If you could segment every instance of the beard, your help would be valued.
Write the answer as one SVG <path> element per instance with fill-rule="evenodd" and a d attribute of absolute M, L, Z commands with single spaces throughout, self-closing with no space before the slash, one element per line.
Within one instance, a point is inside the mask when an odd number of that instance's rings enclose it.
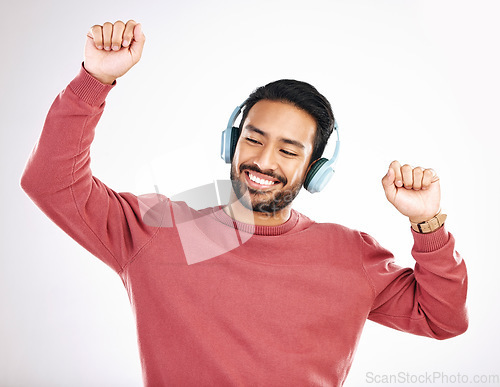
<path fill-rule="evenodd" d="M 240 178 L 244 169 L 248 170 L 252 170 L 271 177 L 280 181 L 285 188 L 288 180 L 283 176 L 270 172 L 264 172 L 254 165 L 241 164 L 239 168 L 239 174 L 236 173 L 236 166 L 232 162 L 230 177 L 234 193 L 239 201 L 247 208 L 253 211 L 261 213 L 274 214 L 282 210 L 291 204 L 299 192 L 302 186 L 302 181 L 296 184 L 287 189 L 275 190 L 267 191 L 257 190 L 244 184 Z"/>

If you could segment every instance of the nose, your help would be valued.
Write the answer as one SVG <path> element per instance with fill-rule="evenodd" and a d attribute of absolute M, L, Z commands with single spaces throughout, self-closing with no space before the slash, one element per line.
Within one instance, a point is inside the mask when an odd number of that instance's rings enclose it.
<path fill-rule="evenodd" d="M 262 171 L 269 170 L 273 170 L 273 171 L 277 169 L 277 165 L 273 147 L 269 146 L 263 146 L 255 157 L 254 162 Z"/>

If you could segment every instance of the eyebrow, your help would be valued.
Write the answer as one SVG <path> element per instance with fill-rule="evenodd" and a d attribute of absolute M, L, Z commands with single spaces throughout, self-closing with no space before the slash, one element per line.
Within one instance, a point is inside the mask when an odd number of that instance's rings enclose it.
<path fill-rule="evenodd" d="M 291 139 L 282 137 L 281 137 L 277 139 L 280 140 L 278 141 L 288 144 L 293 145 L 303 150 L 305 148 L 304 144 L 296 140 Z M 250 124 L 247 124 L 244 129 L 257 133 L 265 137 L 268 137 L 268 134 L 262 130 Z"/>

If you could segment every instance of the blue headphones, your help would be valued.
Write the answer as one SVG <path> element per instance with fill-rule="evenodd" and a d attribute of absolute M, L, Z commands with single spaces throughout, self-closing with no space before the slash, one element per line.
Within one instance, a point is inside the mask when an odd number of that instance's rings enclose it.
<path fill-rule="evenodd" d="M 334 121 L 334 130 L 336 133 L 337 139 L 334 153 L 331 159 L 321 158 L 317 160 L 311 165 L 304 182 L 304 188 L 312 193 L 320 192 L 325 187 L 332 177 L 334 173 L 333 165 L 337 159 L 340 146 L 339 133 L 336 121 Z M 221 158 L 227 163 L 231 163 L 239 137 L 239 128 L 234 126 L 235 122 L 242 110 L 245 104 L 243 104 L 236 107 L 230 117 L 226 129 L 222 132 L 221 141 Z"/>

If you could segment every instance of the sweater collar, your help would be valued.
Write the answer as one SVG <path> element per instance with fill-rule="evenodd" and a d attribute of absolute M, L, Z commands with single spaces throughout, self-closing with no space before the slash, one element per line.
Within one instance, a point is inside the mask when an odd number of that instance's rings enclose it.
<path fill-rule="evenodd" d="M 232 228 L 236 228 L 240 231 L 256 235 L 269 236 L 276 236 L 281 235 L 291 230 L 297 225 L 299 218 L 298 213 L 292 208 L 290 218 L 284 223 L 277 226 L 261 226 L 240 222 L 232 218 L 223 211 L 223 206 L 213 207 L 213 214 L 218 221 Z"/>

